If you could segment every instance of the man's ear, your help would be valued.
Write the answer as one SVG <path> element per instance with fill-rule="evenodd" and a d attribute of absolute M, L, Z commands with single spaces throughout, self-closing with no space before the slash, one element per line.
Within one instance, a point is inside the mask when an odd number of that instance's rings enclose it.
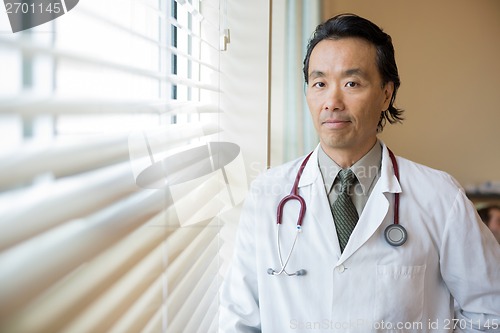
<path fill-rule="evenodd" d="M 383 111 L 387 110 L 389 108 L 390 102 L 392 98 L 394 91 L 394 82 L 390 81 L 386 83 L 383 88 L 385 97 L 383 107 L 384 105 Z"/>

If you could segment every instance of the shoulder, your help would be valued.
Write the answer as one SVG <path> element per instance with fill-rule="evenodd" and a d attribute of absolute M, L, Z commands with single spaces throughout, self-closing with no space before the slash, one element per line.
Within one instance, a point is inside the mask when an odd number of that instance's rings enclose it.
<path fill-rule="evenodd" d="M 455 178 L 445 171 L 435 169 L 412 161 L 402 157 L 398 156 L 397 159 L 400 171 L 400 180 L 403 192 L 406 190 L 416 191 L 418 193 L 423 193 L 428 196 L 438 195 L 443 199 L 453 200 L 459 192 L 464 192 L 462 187 Z"/>
<path fill-rule="evenodd" d="M 414 162 L 405 158 L 398 156 L 397 159 L 400 169 L 406 172 L 410 179 L 412 178 L 419 177 L 419 181 L 426 180 L 433 182 L 437 182 L 444 185 L 461 188 L 461 185 L 457 182 L 455 178 L 448 173 L 444 171 L 432 168 L 416 162 Z"/>

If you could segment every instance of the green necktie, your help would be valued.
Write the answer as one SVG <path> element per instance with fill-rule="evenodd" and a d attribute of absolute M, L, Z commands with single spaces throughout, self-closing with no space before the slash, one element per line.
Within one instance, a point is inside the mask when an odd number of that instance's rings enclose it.
<path fill-rule="evenodd" d="M 348 193 L 356 179 L 354 173 L 349 169 L 339 171 L 338 176 L 341 182 L 341 192 L 332 206 L 332 211 L 341 250 L 342 253 L 355 227 L 359 217 L 356 209 Z"/>

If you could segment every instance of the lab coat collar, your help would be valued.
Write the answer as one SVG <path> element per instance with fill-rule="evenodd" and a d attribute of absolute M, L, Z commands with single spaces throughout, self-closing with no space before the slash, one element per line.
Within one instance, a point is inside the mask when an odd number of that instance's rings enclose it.
<path fill-rule="evenodd" d="M 400 184 L 395 175 L 392 163 L 387 146 L 382 142 L 383 151 L 382 152 L 381 175 L 374 188 L 364 208 L 356 226 L 337 264 L 340 265 L 358 250 L 378 229 L 388 214 L 393 218 L 392 213 L 392 207 L 389 200 L 390 196 L 389 194 L 402 192 Z"/>
<path fill-rule="evenodd" d="M 381 176 L 378 182 L 381 186 L 379 190 L 385 193 L 400 193 L 402 192 L 400 184 L 396 177 L 391 159 L 389 153 L 388 147 L 381 141 L 382 147 L 382 155 L 381 172 Z"/>
<path fill-rule="evenodd" d="M 316 180 L 318 176 L 321 177 L 319 168 L 318 163 L 318 152 L 320 148 L 321 150 L 319 143 L 314 150 L 306 165 L 304 169 L 298 185 L 299 188 L 313 184 Z"/>
<path fill-rule="evenodd" d="M 393 167 L 387 147 L 384 143 L 380 141 L 382 145 L 382 156 L 380 177 L 376 184 L 364 209 L 349 241 L 343 253 L 341 255 L 331 212 L 318 165 L 318 153 L 319 145 L 314 150 L 304 170 L 301 178 L 299 182 L 299 188 L 311 185 L 317 185 L 312 187 L 307 191 L 312 213 L 318 221 L 328 216 L 332 219 L 331 223 L 320 223 L 325 232 L 332 235 L 332 250 L 337 256 L 338 260 L 337 264 L 340 265 L 352 255 L 371 237 L 380 226 L 389 212 L 390 206 L 387 193 L 398 193 L 402 192 L 400 184 L 395 176 Z"/>
<path fill-rule="evenodd" d="M 401 193 L 401 188 L 399 182 L 395 176 L 394 171 L 387 147 L 380 139 L 379 141 L 382 146 L 382 152 L 381 175 L 376 186 L 380 186 L 379 191 L 391 193 Z M 304 169 L 298 185 L 299 188 L 313 184 L 320 175 L 320 170 L 318 164 L 318 151 L 321 149 L 319 143 L 314 150 L 309 160 Z"/>

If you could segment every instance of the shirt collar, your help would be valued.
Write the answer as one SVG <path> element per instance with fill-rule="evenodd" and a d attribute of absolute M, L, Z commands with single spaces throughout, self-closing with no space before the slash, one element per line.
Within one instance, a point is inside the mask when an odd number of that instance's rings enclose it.
<path fill-rule="evenodd" d="M 370 188 L 373 186 L 374 181 L 380 173 L 381 162 L 382 158 L 382 145 L 380 141 L 377 142 L 370 151 L 359 160 L 350 168 L 354 173 L 361 186 L 364 196 L 368 193 Z M 322 175 L 326 191 L 328 194 L 336 178 L 338 173 L 342 168 L 326 154 L 320 145 L 318 152 L 318 165 Z"/>

